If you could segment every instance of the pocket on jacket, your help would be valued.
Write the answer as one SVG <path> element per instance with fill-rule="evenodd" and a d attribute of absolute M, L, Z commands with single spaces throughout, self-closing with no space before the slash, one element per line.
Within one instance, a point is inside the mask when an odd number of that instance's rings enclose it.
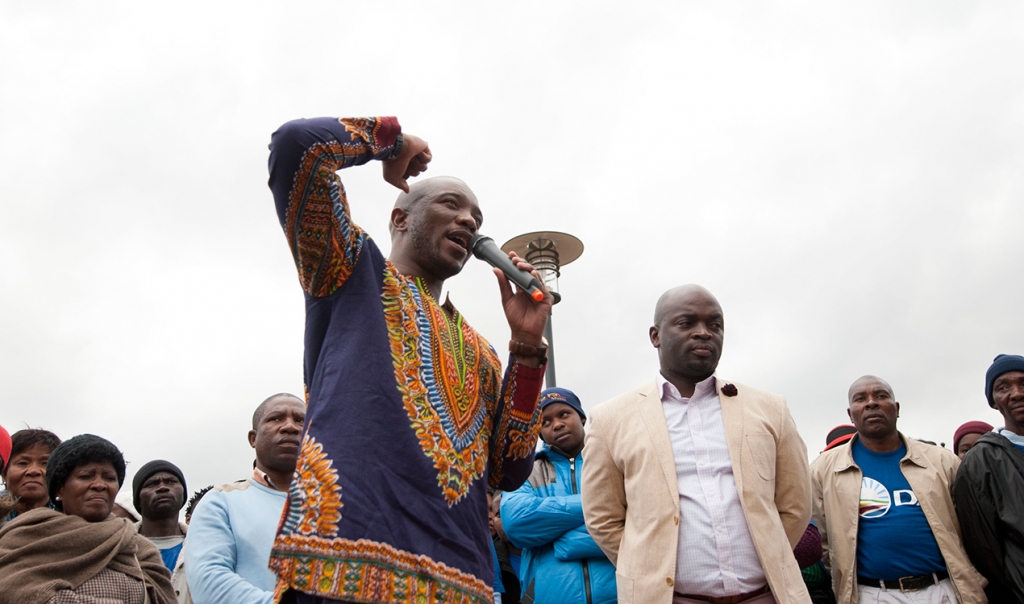
<path fill-rule="evenodd" d="M 619 604 L 627 604 L 633 602 L 633 579 L 622 575 L 618 570 L 615 574 L 617 592 Z"/>
<path fill-rule="evenodd" d="M 776 443 L 774 437 L 770 434 L 746 434 L 747 448 L 753 464 L 756 469 L 758 474 L 762 479 L 771 481 L 775 479 L 776 471 Z"/>

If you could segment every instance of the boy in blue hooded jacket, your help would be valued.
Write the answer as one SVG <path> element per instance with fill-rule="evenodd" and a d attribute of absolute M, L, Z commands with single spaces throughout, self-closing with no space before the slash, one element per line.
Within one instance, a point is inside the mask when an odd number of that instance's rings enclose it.
<path fill-rule="evenodd" d="M 512 543 L 523 550 L 520 580 L 523 586 L 523 602 L 532 592 L 535 604 L 607 604 L 616 602 L 615 568 L 586 531 L 580 495 L 580 480 L 586 416 L 578 397 L 566 388 L 550 388 L 542 391 L 539 404 L 542 410 L 541 438 L 545 441 L 542 450 L 536 453 L 533 471 L 528 481 L 517 490 L 504 496 L 501 502 L 501 516 L 505 532 Z"/>

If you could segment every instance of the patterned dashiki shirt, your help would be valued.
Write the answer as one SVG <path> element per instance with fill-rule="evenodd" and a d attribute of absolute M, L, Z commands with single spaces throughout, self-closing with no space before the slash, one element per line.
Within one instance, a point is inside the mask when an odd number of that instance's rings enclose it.
<path fill-rule="evenodd" d="M 544 369 L 518 365 L 511 357 L 504 378 L 497 353 L 448 301 L 441 306 L 419 279 L 399 274 L 364 231 L 350 221 L 350 209 L 337 170 L 389 157 L 401 128 L 396 118 L 295 120 L 284 125 L 272 136 L 269 181 L 306 298 L 305 369 L 308 402 L 302 447 L 269 565 L 278 574 L 277 599 L 289 588 L 333 599 L 378 603 L 491 603 L 493 578 L 486 501 L 487 486 L 513 491 L 530 475 L 539 428 L 537 403 Z"/>

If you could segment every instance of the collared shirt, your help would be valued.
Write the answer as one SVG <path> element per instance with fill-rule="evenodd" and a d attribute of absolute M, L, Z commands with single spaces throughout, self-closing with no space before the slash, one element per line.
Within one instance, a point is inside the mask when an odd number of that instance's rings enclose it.
<path fill-rule="evenodd" d="M 1004 428 L 996 431 L 1006 438 L 1013 444 L 1017 447 L 1024 450 L 1024 436 L 1018 435 Z"/>
<path fill-rule="evenodd" d="M 282 489 L 273 484 L 268 474 L 264 472 L 257 467 L 254 467 L 253 478 L 257 483 L 272 489 L 279 491 L 286 492 L 288 491 L 288 487 Z"/>
<path fill-rule="evenodd" d="M 748 593 L 766 585 L 766 579 L 753 543 L 735 484 L 715 377 L 711 377 L 697 384 L 693 397 L 682 398 L 677 389 L 659 373 L 657 379 L 675 462 L 679 492 L 680 521 L 676 568 L 676 592 L 720 597 Z"/>

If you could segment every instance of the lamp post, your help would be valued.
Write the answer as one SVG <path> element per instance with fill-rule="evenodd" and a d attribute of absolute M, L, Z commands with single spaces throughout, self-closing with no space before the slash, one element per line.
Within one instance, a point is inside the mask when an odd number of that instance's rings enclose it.
<path fill-rule="evenodd" d="M 540 231 L 520 235 L 509 240 L 500 248 L 507 253 L 512 251 L 532 264 L 540 276 L 544 284 L 553 295 L 553 304 L 560 303 L 561 297 L 558 287 L 558 278 L 560 274 L 560 268 L 574 261 L 583 253 L 584 247 L 582 241 L 570 234 L 553 231 Z M 550 315 L 544 332 L 548 345 L 549 351 L 545 377 L 546 387 L 556 387 L 555 358 L 555 349 L 551 316 Z"/>

